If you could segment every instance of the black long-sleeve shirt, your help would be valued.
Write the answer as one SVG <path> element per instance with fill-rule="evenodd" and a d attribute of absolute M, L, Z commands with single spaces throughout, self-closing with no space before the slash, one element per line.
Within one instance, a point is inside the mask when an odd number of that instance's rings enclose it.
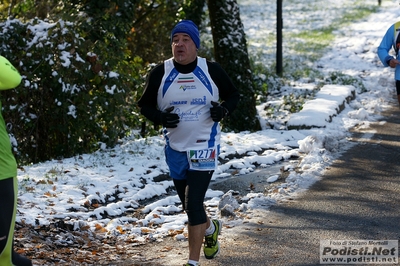
<path fill-rule="evenodd" d="M 160 124 L 159 117 L 160 117 L 157 108 L 157 96 L 164 72 L 164 63 L 161 63 L 154 68 L 149 74 L 146 82 L 145 89 L 143 94 L 138 102 L 139 107 L 141 107 L 141 113 L 150 120 L 156 124 Z M 232 81 L 222 67 L 216 62 L 207 61 L 208 71 L 212 79 L 218 88 L 220 97 L 223 106 L 228 110 L 228 114 L 231 114 L 235 109 L 238 103 L 240 96 L 238 91 Z M 190 73 L 194 71 L 197 65 L 197 57 L 196 60 L 189 64 L 185 65 L 181 65 L 174 60 L 174 65 L 177 71 L 181 73 Z"/>

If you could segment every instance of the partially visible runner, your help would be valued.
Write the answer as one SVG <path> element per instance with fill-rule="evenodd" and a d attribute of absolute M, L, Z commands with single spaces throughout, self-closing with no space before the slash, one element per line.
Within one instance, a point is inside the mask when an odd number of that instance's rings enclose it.
<path fill-rule="evenodd" d="M 33 265 L 31 261 L 15 252 L 13 248 L 13 243 L 15 223 L 18 191 L 17 168 L 16 161 L 12 153 L 10 139 L 6 129 L 5 122 L 1 113 L 2 107 L 0 101 L 0 196 L 0 265 L 3 266 L 9 266 L 13 265 L 18 266 L 28 266 Z M 17 70 L 13 66 L 6 58 L 0 56 L 0 90 L 5 90 L 17 87 L 21 81 L 21 77 Z"/>
<path fill-rule="evenodd" d="M 396 89 L 398 101 L 400 107 L 400 68 L 399 64 L 400 64 L 399 58 L 400 38 L 400 22 L 391 25 L 387 30 L 381 41 L 381 42 L 377 50 L 378 55 L 383 65 L 387 67 L 395 68 L 395 72 L 394 76 L 396 84 Z M 395 58 L 390 53 L 390 51 L 395 51 Z"/>

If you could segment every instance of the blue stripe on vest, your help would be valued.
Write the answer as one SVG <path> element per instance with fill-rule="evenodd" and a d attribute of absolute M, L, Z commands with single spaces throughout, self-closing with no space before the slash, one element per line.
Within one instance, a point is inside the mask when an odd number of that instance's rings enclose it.
<path fill-rule="evenodd" d="M 193 72 L 198 79 L 203 83 L 203 85 L 207 88 L 211 95 L 213 95 L 213 92 L 212 87 L 210 82 L 205 74 L 199 66 L 197 66 L 195 70 Z"/>
<path fill-rule="evenodd" d="M 208 148 L 213 148 L 215 145 L 216 140 L 215 138 L 217 134 L 217 130 L 218 122 L 215 122 L 213 126 L 212 127 L 210 134 L 210 138 L 208 142 Z"/>
<path fill-rule="evenodd" d="M 162 96 L 164 97 L 167 91 L 172 84 L 174 80 L 175 80 L 179 73 L 175 68 L 173 68 L 168 76 L 165 81 L 162 92 Z"/>

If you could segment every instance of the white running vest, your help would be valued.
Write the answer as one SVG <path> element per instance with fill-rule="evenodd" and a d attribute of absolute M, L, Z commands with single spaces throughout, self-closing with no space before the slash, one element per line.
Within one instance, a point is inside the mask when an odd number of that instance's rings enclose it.
<path fill-rule="evenodd" d="M 196 68 L 193 72 L 186 74 L 179 73 L 174 67 L 172 58 L 164 61 L 165 71 L 158 93 L 157 102 L 160 110 L 164 110 L 173 105 L 174 107 L 173 113 L 177 113 L 181 119 L 176 128 L 168 128 L 164 130 L 165 137 L 171 148 L 177 151 L 184 152 L 191 150 L 198 150 L 202 149 L 213 148 L 220 144 L 220 126 L 218 122 L 214 122 L 210 115 L 211 101 L 218 102 L 219 98 L 219 91 L 209 74 L 207 64 L 204 58 L 198 57 L 198 63 Z"/>

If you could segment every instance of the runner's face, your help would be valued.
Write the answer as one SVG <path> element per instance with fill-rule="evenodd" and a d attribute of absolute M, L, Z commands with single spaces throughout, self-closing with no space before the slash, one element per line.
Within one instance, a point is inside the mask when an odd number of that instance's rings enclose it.
<path fill-rule="evenodd" d="M 185 65 L 190 63 L 194 61 L 197 56 L 197 49 L 195 44 L 189 35 L 185 33 L 178 33 L 173 36 L 171 45 L 172 47 L 172 53 L 175 60 L 177 62 L 180 64 Z"/>

